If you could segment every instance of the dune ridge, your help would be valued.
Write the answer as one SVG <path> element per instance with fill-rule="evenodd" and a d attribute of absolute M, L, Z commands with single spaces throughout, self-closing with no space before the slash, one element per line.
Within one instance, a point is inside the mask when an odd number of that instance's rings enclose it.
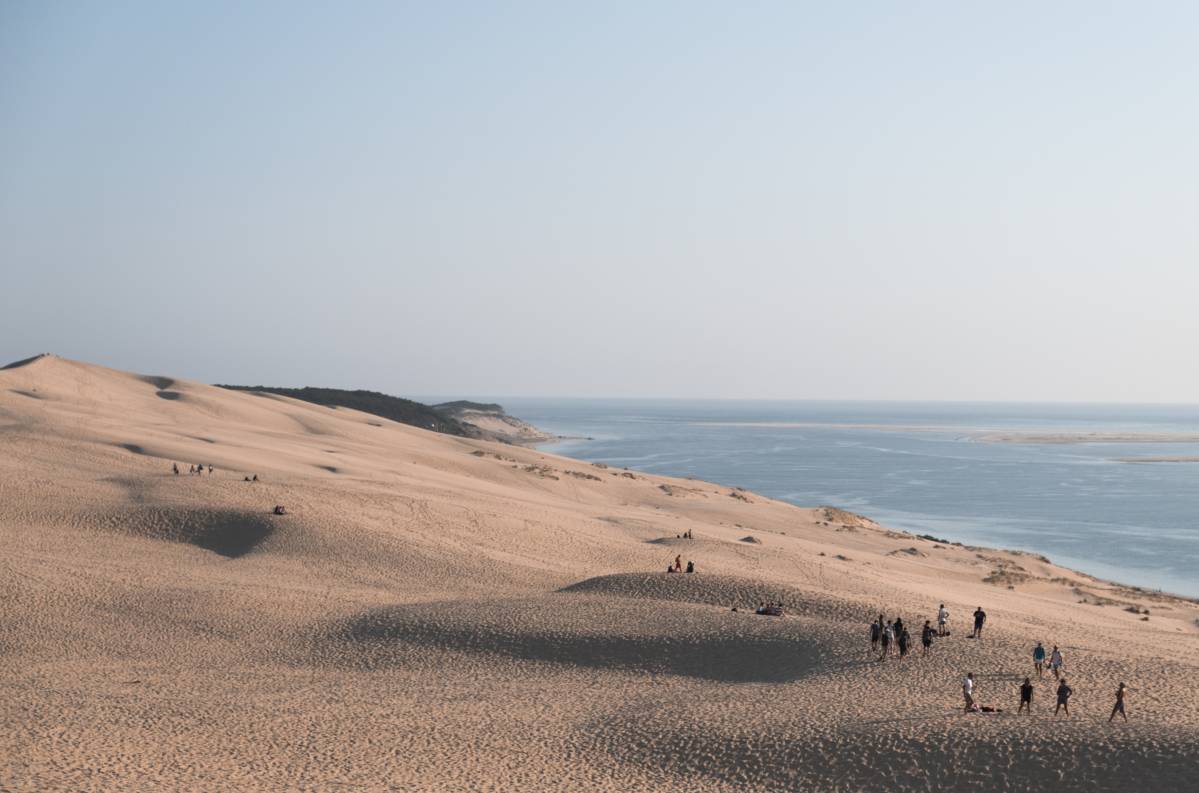
<path fill-rule="evenodd" d="M 960 546 L 891 530 L 836 507 L 801 508 L 721 485 L 605 468 L 529 449 L 424 431 L 351 410 L 222 389 L 171 376 L 141 376 L 47 355 L 0 370 L 0 671 L 7 693 L 0 708 L 0 790 L 763 790 L 1023 790 L 1041 784 L 1061 790 L 1183 789 L 1199 757 L 1199 603 L 1105 581 L 1014 551 Z M 917 626 L 945 602 L 953 635 L 935 643 L 929 656 L 879 662 L 867 653 L 866 624 L 881 611 Z M 1070 719 L 1053 720 L 1051 683 L 1038 680 L 1032 718 L 1013 714 L 1035 640 L 1062 646 L 1075 695 Z M 977 674 L 977 700 L 1006 708 L 1001 715 L 963 715 L 958 684 L 967 670 Z M 1106 724 L 1115 685 L 1129 684 L 1129 723 Z M 981 604 L 990 615 L 983 640 L 966 639 L 968 614 Z M 782 602 L 786 617 L 758 616 L 751 609 L 760 601 Z M 696 574 L 664 572 L 676 556 L 696 563 Z"/>

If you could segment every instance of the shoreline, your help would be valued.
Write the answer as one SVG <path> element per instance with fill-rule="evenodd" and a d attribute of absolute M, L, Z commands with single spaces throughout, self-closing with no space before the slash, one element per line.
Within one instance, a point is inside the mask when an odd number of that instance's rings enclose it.
<path fill-rule="evenodd" d="M 867 513 L 845 510 L 834 505 L 807 505 L 763 494 L 748 487 L 746 491 L 759 497 L 778 501 L 802 509 L 836 509 L 863 517 L 884 529 L 915 539 L 932 540 L 976 552 L 985 551 L 1035 557 L 1099 584 L 1118 589 L 1199 605 L 1199 594 L 1191 595 L 1160 588 L 1154 588 L 1093 574 L 1077 567 L 1059 564 L 1046 552 L 1025 548 L 1015 548 L 989 544 L 978 545 L 967 541 L 935 538 L 931 533 L 922 533 L 892 525 L 884 519 L 879 521 Z M 547 449 L 543 450 L 542 445 L 549 446 L 561 440 L 594 440 L 590 437 L 572 436 L 557 436 L 554 440 L 535 443 L 525 447 L 535 451 L 553 452 Z M 1199 462 L 1199 457 L 1178 459 L 1158 459 L 1114 458 L 1122 462 Z M 648 472 L 633 467 L 620 467 L 624 471 L 628 471 L 637 475 L 692 479 L 668 473 Z M 580 464 L 593 466 L 599 464 L 582 458 L 565 455 L 554 455 Z M 702 480 L 723 488 L 741 489 L 739 487 L 711 480 Z M 1073 565 L 1082 560 L 1071 559 L 1068 565 Z"/>

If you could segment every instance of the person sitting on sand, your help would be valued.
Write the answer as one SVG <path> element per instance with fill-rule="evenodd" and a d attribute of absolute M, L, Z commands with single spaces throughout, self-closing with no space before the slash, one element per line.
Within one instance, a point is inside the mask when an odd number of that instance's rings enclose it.
<path fill-rule="evenodd" d="M 1039 679 L 1042 678 L 1046 652 L 1041 642 L 1037 642 L 1036 646 L 1033 651 L 1034 667 Z"/>
<path fill-rule="evenodd" d="M 1033 695 L 1034 687 L 1029 677 L 1026 677 L 1020 688 L 1020 703 L 1017 714 L 1026 709 L 1031 716 L 1031 703 Z"/>
<path fill-rule="evenodd" d="M 257 482 L 260 480 L 259 479 L 256 473 L 252 477 L 251 481 L 253 482 Z"/>
<path fill-rule="evenodd" d="M 927 656 L 930 650 L 933 641 L 934 631 L 930 620 L 926 620 L 922 629 L 921 639 L 923 648 L 922 656 Z"/>
<path fill-rule="evenodd" d="M 1053 650 L 1050 656 L 1050 667 L 1056 680 L 1060 677 L 1060 671 L 1064 664 L 1064 660 L 1062 654 L 1057 646 L 1054 646 Z"/>
<path fill-rule="evenodd" d="M 273 514 L 278 515 L 283 515 L 287 514 L 284 506 L 280 505 L 276 505 L 273 510 Z"/>
<path fill-rule="evenodd" d="M 1125 722 L 1127 722 L 1127 718 L 1125 710 L 1125 698 L 1127 689 L 1125 683 L 1121 682 L 1116 693 L 1116 700 L 1113 709 L 1109 718 L 1109 724 L 1113 719 L 1117 712 L 1122 716 Z"/>
<path fill-rule="evenodd" d="M 695 571 L 694 562 L 689 559 L 686 569 L 685 573 L 694 573 Z"/>
<path fill-rule="evenodd" d="M 968 673 L 962 684 L 962 691 L 964 696 L 965 706 L 964 710 L 968 713 L 974 708 L 974 701 L 973 696 L 974 682 L 973 673 Z"/>
<path fill-rule="evenodd" d="M 1064 709 L 1066 716 L 1069 716 L 1068 702 L 1069 698 L 1072 694 L 1072 688 L 1067 685 L 1067 681 L 1063 678 L 1060 682 L 1056 692 L 1057 698 L 1057 703 L 1055 708 L 1054 715 L 1056 716 L 1060 710 Z"/>
<path fill-rule="evenodd" d="M 986 614 L 980 605 L 973 615 L 974 619 L 974 629 L 971 635 L 972 638 L 981 638 L 982 627 L 986 620 Z"/>
<path fill-rule="evenodd" d="M 943 602 L 938 611 L 937 621 L 938 623 L 938 635 L 944 637 L 947 632 L 947 624 L 949 613 Z"/>

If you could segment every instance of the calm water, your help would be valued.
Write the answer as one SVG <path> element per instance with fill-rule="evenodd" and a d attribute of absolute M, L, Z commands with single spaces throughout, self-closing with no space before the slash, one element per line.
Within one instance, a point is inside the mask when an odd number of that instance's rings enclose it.
<path fill-rule="evenodd" d="M 1149 455 L 1199 455 L 1199 443 L 1019 445 L 977 441 L 975 429 L 1096 431 L 1199 432 L 1199 406 L 1016 405 L 1006 404 L 533 400 L 508 398 L 502 401 L 510 412 L 558 434 L 590 436 L 594 440 L 564 441 L 545 448 L 558 454 L 656 473 L 699 478 L 742 487 L 804 506 L 833 505 L 859 512 L 889 526 L 963 542 L 1024 549 L 1046 554 L 1054 561 L 1104 577 L 1199 597 L 1199 463 L 1130 464 L 1112 458 Z M 805 423 L 803 427 L 753 426 L 756 421 Z M 848 424 L 886 425 L 887 429 L 838 426 Z"/>

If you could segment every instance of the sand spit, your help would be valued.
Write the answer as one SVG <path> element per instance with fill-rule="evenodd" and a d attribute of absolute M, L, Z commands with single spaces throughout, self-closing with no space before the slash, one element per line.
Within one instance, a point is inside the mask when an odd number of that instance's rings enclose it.
<path fill-rule="evenodd" d="M 44 355 L 0 371 L 0 676 L 0 790 L 496 790 L 694 791 L 1175 790 L 1191 785 L 1199 751 L 1199 603 L 1097 580 L 1033 555 L 953 544 L 894 531 L 835 507 L 802 509 L 720 485 L 613 470 L 526 449 L 436 434 L 357 413 L 218 389 L 175 377 L 145 377 Z M 866 622 L 882 611 L 917 628 L 944 602 L 953 633 L 922 654 L 880 662 L 867 652 Z M 1052 677 L 1037 681 L 1033 716 L 1014 716 L 1017 683 L 1031 671 L 1035 640 L 1062 647 L 1073 690 L 1070 719 L 1052 720 Z M 976 673 L 978 702 L 1006 709 L 993 715 L 961 714 L 959 681 L 967 670 Z M 1115 685 L 1129 684 L 1129 723 L 1106 724 Z M 968 639 L 968 615 L 981 603 L 990 615 L 983 640 Z M 753 614 L 762 601 L 783 603 L 783 618 Z M 664 572 L 676 557 L 696 563 L 696 574 Z"/>

